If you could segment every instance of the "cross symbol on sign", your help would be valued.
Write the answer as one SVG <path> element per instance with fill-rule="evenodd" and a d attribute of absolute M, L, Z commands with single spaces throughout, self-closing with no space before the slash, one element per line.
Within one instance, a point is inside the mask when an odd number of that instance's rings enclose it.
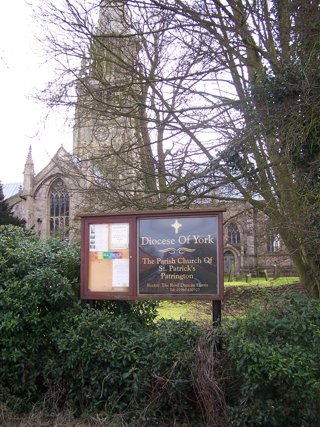
<path fill-rule="evenodd" d="M 175 234 L 178 234 L 179 228 L 183 225 L 179 223 L 177 219 L 175 221 L 171 226 L 172 227 L 175 229 Z"/>

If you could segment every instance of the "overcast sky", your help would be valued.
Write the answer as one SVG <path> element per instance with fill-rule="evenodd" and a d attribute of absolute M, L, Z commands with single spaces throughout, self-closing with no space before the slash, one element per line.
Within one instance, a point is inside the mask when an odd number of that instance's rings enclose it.
<path fill-rule="evenodd" d="M 0 163 L 0 182 L 5 183 L 22 182 L 23 178 L 22 173 L 29 148 L 31 144 L 36 174 L 43 168 L 62 144 L 69 152 L 72 147 L 72 133 L 69 127 L 64 124 L 64 116 L 56 114 L 45 124 L 44 119 L 46 112 L 44 107 L 31 98 L 37 87 L 42 87 L 48 79 L 50 71 L 41 58 L 41 47 L 35 43 L 34 35 L 38 30 L 32 19 L 30 7 L 22 0 L 11 0 L 1 3 L 0 44 L 0 100 L 1 140 Z"/>

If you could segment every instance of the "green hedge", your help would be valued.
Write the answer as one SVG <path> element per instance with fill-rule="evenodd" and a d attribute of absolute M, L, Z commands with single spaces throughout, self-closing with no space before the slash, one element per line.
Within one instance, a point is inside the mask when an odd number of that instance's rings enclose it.
<path fill-rule="evenodd" d="M 190 322 L 182 321 L 166 321 L 155 323 L 156 303 L 105 302 L 99 303 L 93 308 L 79 300 L 79 252 L 77 248 L 55 240 L 41 241 L 29 231 L 13 227 L 0 227 L 0 400 L 11 407 L 15 404 L 22 410 L 28 410 L 36 403 L 46 403 L 48 409 L 62 410 L 66 408 L 77 414 L 102 412 L 111 416 L 120 413 L 129 419 L 147 423 L 162 419 L 178 420 L 197 416 L 196 401 L 192 385 L 190 369 L 190 357 L 200 329 Z"/>
<path fill-rule="evenodd" d="M 196 406 L 190 372 L 190 351 L 194 346 L 199 330 L 189 322 L 179 321 L 169 321 L 155 324 L 151 327 L 141 327 L 139 323 L 120 316 L 115 317 L 103 311 L 88 309 L 83 310 L 71 319 L 65 321 L 63 327 L 56 331 L 54 337 L 56 348 L 56 355 L 47 366 L 47 378 L 53 386 L 59 385 L 61 402 L 65 403 L 79 414 L 86 412 L 93 413 L 101 411 L 108 414 L 123 414 L 129 419 L 137 417 L 144 420 L 164 417 L 182 419 L 186 416 L 191 416 Z"/>
<path fill-rule="evenodd" d="M 319 426 L 320 402 L 320 306 L 319 301 L 313 301 L 296 294 L 290 294 L 283 298 L 271 300 L 265 307 L 252 308 L 246 317 L 232 323 L 227 332 L 227 352 L 231 361 L 232 383 L 238 385 L 228 390 L 229 406 L 229 417 L 232 426 L 299 427 L 303 426 L 314 427 Z"/>
<path fill-rule="evenodd" d="M 196 360 L 194 349 L 201 331 L 194 323 L 185 321 L 168 321 L 154 322 L 157 303 L 103 302 L 97 303 L 94 309 L 79 299 L 79 248 L 55 240 L 41 241 L 30 232 L 14 226 L 0 226 L 0 400 L 9 406 L 25 410 L 37 403 L 47 404 L 47 411 L 69 409 L 77 415 L 101 412 L 110 415 L 121 414 L 128 422 L 149 425 L 165 421 L 171 424 L 188 420 L 189 425 L 196 425 L 201 418 L 193 386 L 191 368 L 196 364 L 205 379 L 203 384 L 206 388 L 207 368 L 206 361 Z M 246 317 L 231 322 L 219 332 L 222 351 L 219 356 L 218 374 L 224 378 L 215 378 L 211 384 L 228 384 L 225 390 L 228 424 L 234 427 L 266 426 L 271 427 L 319 426 L 318 417 L 320 410 L 320 303 L 292 294 L 251 310 Z M 210 357 L 215 357 L 217 351 L 209 351 Z"/>

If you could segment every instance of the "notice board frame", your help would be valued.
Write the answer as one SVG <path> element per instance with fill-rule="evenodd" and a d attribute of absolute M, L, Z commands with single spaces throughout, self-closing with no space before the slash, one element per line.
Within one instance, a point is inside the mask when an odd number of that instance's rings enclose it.
<path fill-rule="evenodd" d="M 79 215 L 81 222 L 81 275 L 80 298 L 87 300 L 203 300 L 222 301 L 224 293 L 223 244 L 223 213 L 226 209 L 220 208 L 214 209 L 204 209 L 172 210 L 128 211 L 113 213 L 83 213 Z M 158 220 L 169 219 L 174 221 L 178 218 L 182 220 L 196 218 L 209 218 L 216 218 L 216 285 L 216 292 L 206 294 L 186 293 L 179 294 L 171 293 L 153 293 L 147 294 L 139 292 L 139 280 L 138 276 L 139 272 L 138 260 L 139 246 L 139 228 L 140 220 L 146 219 L 153 220 Z M 129 285 L 127 290 L 116 291 L 94 290 L 90 289 L 89 276 L 90 258 L 90 226 L 98 224 L 124 224 L 129 223 L 129 242 L 128 246 L 129 254 L 129 276 Z"/>

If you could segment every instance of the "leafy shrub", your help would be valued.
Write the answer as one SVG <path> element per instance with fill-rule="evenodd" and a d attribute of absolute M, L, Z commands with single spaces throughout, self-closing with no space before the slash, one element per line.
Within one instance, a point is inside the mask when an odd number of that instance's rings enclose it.
<path fill-rule="evenodd" d="M 111 315 L 116 316 L 120 316 L 128 318 L 134 320 L 142 325 L 151 325 L 154 321 L 158 314 L 157 308 L 159 307 L 159 301 L 114 301 L 103 300 L 99 301 L 95 301 L 93 306 L 98 309 L 103 310 Z"/>
<path fill-rule="evenodd" d="M 42 241 L 33 233 L 29 230 L 14 226 L 0 226 L 0 283 L 3 287 L 8 280 L 19 280 L 23 278 L 32 271 L 46 267 L 53 269 L 57 271 L 66 278 L 74 283 L 79 283 L 80 264 L 79 247 L 70 245 L 66 242 L 55 239 L 50 239 L 46 241 Z"/>
<path fill-rule="evenodd" d="M 201 332 L 198 326 L 189 321 L 179 320 L 163 320 L 155 325 L 153 332 L 154 347 L 152 367 L 149 367 L 152 379 L 151 388 L 148 393 L 151 398 L 149 401 L 149 406 L 152 402 L 152 408 L 158 416 L 165 413 L 171 420 L 188 418 L 190 420 L 199 417 L 198 406 L 195 397 L 191 370 L 192 366 L 193 352 Z"/>
<path fill-rule="evenodd" d="M 25 403 L 33 402 L 39 398 L 45 389 L 44 382 L 44 368 L 53 351 L 51 340 L 51 333 L 55 328 L 59 328 L 60 322 L 65 313 L 76 308 L 78 300 L 75 293 L 75 287 L 78 282 L 77 266 L 79 267 L 79 255 L 77 249 L 69 247 L 63 242 L 42 242 L 29 231 L 13 226 L 0 227 L 0 278 L 1 282 L 0 295 L 0 382 L 2 386 L 2 395 L 9 395 L 23 399 Z"/>
<path fill-rule="evenodd" d="M 192 323 L 180 321 L 165 322 L 144 328 L 134 319 L 111 315 L 106 311 L 86 308 L 72 318 L 66 319 L 62 328 L 56 331 L 54 338 L 56 343 L 56 356 L 47 367 L 47 378 L 52 385 L 59 386 L 61 402 L 78 413 L 102 411 L 111 415 L 122 413 L 131 419 L 137 417 L 141 420 L 160 417 L 172 416 L 177 417 L 192 413 L 194 398 L 188 357 L 198 334 L 198 329 Z"/>
<path fill-rule="evenodd" d="M 229 354 L 234 375 L 238 380 L 238 385 L 230 395 L 229 412 L 232 426 L 264 426 L 291 427 L 304 425 L 310 427 L 319 425 L 320 397 L 320 306 L 319 301 L 313 301 L 297 295 L 288 295 L 286 298 L 275 300 L 263 308 L 252 309 L 245 318 L 235 321 L 227 331 L 227 350 Z"/>
<path fill-rule="evenodd" d="M 11 407 L 11 401 L 18 401 L 21 409 L 26 409 L 36 402 L 46 401 L 52 407 L 62 409 L 66 407 L 78 414 L 82 413 L 103 412 L 108 414 L 123 413 L 131 420 L 138 418 L 140 422 L 151 423 L 153 419 L 167 418 L 176 419 L 195 414 L 195 401 L 191 378 L 189 358 L 199 332 L 197 327 L 190 322 L 173 321 L 154 323 L 157 302 L 98 302 L 93 309 L 78 298 L 79 280 L 79 249 L 57 240 L 42 241 L 29 231 L 9 226 L 0 228 L 0 367 L 0 399 Z"/>

